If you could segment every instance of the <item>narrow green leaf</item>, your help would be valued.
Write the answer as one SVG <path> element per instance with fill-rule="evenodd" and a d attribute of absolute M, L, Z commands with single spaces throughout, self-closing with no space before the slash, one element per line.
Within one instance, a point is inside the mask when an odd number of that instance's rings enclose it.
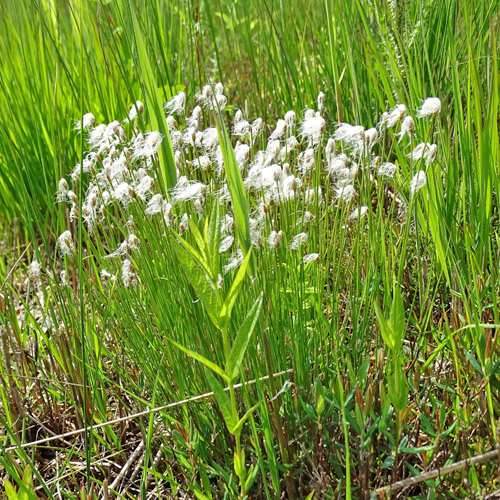
<path fill-rule="evenodd" d="M 394 349 L 397 353 L 401 349 L 404 336 L 404 328 L 405 322 L 404 305 L 402 295 L 399 287 L 395 284 L 393 294 L 393 300 L 390 313 L 390 324 L 392 327 L 394 343 L 395 345 Z"/>
<path fill-rule="evenodd" d="M 220 243 L 220 210 L 219 203 L 215 202 L 213 205 L 209 221 L 208 218 L 205 225 L 205 239 L 208 249 L 208 264 L 212 270 L 214 276 L 217 277 L 219 273 L 220 267 L 219 249 Z"/>
<path fill-rule="evenodd" d="M 249 409 L 244 415 L 236 424 L 234 427 L 233 432 L 235 435 L 241 432 L 242 427 L 251 414 L 264 402 L 260 401 Z"/>
<path fill-rule="evenodd" d="M 430 451 L 436 448 L 436 445 L 426 445 L 428 446 L 414 447 L 400 447 L 398 450 L 399 453 L 403 453 L 414 454 L 426 452 Z"/>
<path fill-rule="evenodd" d="M 200 354 L 193 351 L 187 348 L 181 344 L 168 337 L 167 336 L 167 340 L 179 349 L 194 359 L 200 362 L 215 373 L 220 376 L 225 380 L 229 382 L 229 378 L 226 374 L 223 369 L 213 362 L 209 360 Z"/>
<path fill-rule="evenodd" d="M 169 132 L 166 121 L 163 109 L 163 104 L 156 80 L 154 71 L 150 63 L 146 47 L 136 15 L 136 9 L 131 4 L 129 0 L 129 7 L 133 23 L 134 34 L 137 48 L 140 73 L 144 80 L 144 85 L 146 93 L 148 108 L 150 115 L 152 128 L 162 134 L 164 138 L 158 151 L 159 155 L 161 171 L 165 186 L 168 190 L 176 186 L 177 180 L 177 175 L 174 155 Z"/>
<path fill-rule="evenodd" d="M 234 305 L 236 300 L 248 267 L 251 256 L 251 248 L 250 248 L 237 272 L 236 276 L 226 297 L 220 312 L 220 322 L 223 327 L 227 326 L 230 319 L 232 309 Z"/>
<path fill-rule="evenodd" d="M 263 299 L 262 293 L 247 315 L 237 334 L 230 353 L 229 358 L 230 367 L 226 367 L 231 370 L 230 378 L 233 383 L 237 380 L 242 362 L 244 357 L 250 340 L 259 316 L 260 311 Z"/>
<path fill-rule="evenodd" d="M 391 350 L 395 350 L 395 341 L 394 336 L 391 325 L 385 318 L 376 301 L 374 304 L 377 319 L 381 333 L 383 339 L 386 344 Z"/>
<path fill-rule="evenodd" d="M 234 420 L 232 414 L 231 404 L 230 399 L 227 393 L 223 388 L 214 375 L 209 371 L 207 371 L 207 376 L 208 382 L 214 395 L 227 427 L 230 433 L 234 434 Z M 228 380 L 225 373 L 223 379 Z"/>
<path fill-rule="evenodd" d="M 238 165 L 228 132 L 221 114 L 219 113 L 217 123 L 217 127 L 223 158 L 234 215 L 237 232 L 244 255 L 249 251 L 251 246 L 249 216 L 249 203 L 248 196 L 243 183 L 243 179 Z"/>

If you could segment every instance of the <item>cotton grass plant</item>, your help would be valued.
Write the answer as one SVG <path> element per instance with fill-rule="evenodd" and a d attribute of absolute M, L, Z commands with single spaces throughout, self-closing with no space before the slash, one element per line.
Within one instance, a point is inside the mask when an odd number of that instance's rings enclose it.
<path fill-rule="evenodd" d="M 60 19 L 38 2 L 36 22 L 45 41 L 40 53 L 29 30 L 30 11 L 23 3 L 6 9 L 2 34 L 14 16 L 25 22 L 26 47 L 2 35 L 9 59 L 2 72 L 3 102 L 2 166 L 9 163 L 15 174 L 1 177 L 6 222 L 18 212 L 24 225 L 5 234 L 12 247 L 2 265 L 2 396 L 5 451 L 0 460 L 12 483 L 41 497 L 126 497 L 269 498 L 367 498 L 378 488 L 490 450 L 497 445 L 498 398 L 496 329 L 498 323 L 498 77 L 494 1 L 461 6 L 457 2 L 371 3 L 299 5 L 290 16 L 277 2 L 226 3 L 178 6 L 148 3 L 143 13 L 130 1 L 87 6 L 71 3 Z M 406 489 L 407 495 L 464 498 L 494 487 L 495 466 L 488 462 Z M 26 93 L 5 90 L 24 66 L 41 78 L 17 80 Z M 75 429 L 85 432 L 24 448 L 15 447 Z M 158 407 L 163 409 L 128 419 L 128 415 Z M 202 394 L 202 399 L 164 407 Z"/>

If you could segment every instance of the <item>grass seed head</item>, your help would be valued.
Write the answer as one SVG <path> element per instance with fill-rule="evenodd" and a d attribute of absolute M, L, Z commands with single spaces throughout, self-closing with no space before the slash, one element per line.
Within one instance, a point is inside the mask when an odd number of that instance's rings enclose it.
<path fill-rule="evenodd" d="M 428 97 L 424 102 L 419 110 L 417 115 L 419 118 L 429 116 L 436 116 L 441 110 L 441 102 L 439 98 L 435 97 Z"/>
<path fill-rule="evenodd" d="M 412 179 L 410 185 L 410 191 L 412 196 L 413 196 L 421 189 L 426 185 L 427 181 L 426 175 L 424 171 L 420 170 L 415 175 Z"/>

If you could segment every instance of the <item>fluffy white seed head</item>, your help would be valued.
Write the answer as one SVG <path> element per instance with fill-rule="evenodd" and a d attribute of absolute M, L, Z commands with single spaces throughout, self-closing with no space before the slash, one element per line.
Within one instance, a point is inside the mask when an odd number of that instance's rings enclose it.
<path fill-rule="evenodd" d="M 431 145 L 430 143 L 419 143 L 414 149 L 408 156 L 415 160 L 415 161 L 420 159 L 426 156 L 428 152 Z"/>
<path fill-rule="evenodd" d="M 428 97 L 424 102 L 419 110 L 417 115 L 419 118 L 429 116 L 434 116 L 438 114 L 441 110 L 441 102 L 439 98 L 435 97 Z"/>
<path fill-rule="evenodd" d="M 142 114 L 144 110 L 144 106 L 142 102 L 140 101 L 136 101 L 136 102 L 131 108 L 129 112 L 128 117 L 126 121 L 131 121 L 137 118 L 139 114 Z"/>
<path fill-rule="evenodd" d="M 309 146 L 313 146 L 318 144 L 324 132 L 326 127 L 326 123 L 323 117 L 319 115 L 314 114 L 313 116 L 306 116 L 301 125 L 301 136 L 309 142 Z"/>
<path fill-rule="evenodd" d="M 241 120 L 239 121 L 234 123 L 233 130 L 233 136 L 239 137 L 243 138 L 250 134 L 251 127 L 250 126 L 249 122 L 245 120 Z"/>
<path fill-rule="evenodd" d="M 27 274 L 29 281 L 33 282 L 34 283 L 39 283 L 40 281 L 41 267 L 37 260 L 35 258 L 30 264 L 28 267 Z"/>
<path fill-rule="evenodd" d="M 243 255 L 242 250 L 238 249 L 236 253 L 231 259 L 224 267 L 223 269 L 223 273 L 226 274 L 230 271 L 239 267 L 242 263 L 244 258 Z"/>
<path fill-rule="evenodd" d="M 306 175 L 314 169 L 315 165 L 315 152 L 313 148 L 309 148 L 299 155 L 299 163 L 298 168 L 302 175 Z"/>
<path fill-rule="evenodd" d="M 335 189 L 335 196 L 337 199 L 341 199 L 343 201 L 348 202 L 352 200 L 355 196 L 356 195 L 356 191 L 353 185 L 349 184 L 346 184 L 346 185 L 339 187 Z"/>
<path fill-rule="evenodd" d="M 309 254 L 304 256 L 303 259 L 303 263 L 306 264 L 313 262 L 318 262 L 319 264 L 320 259 L 320 255 L 317 253 L 311 253 Z"/>
<path fill-rule="evenodd" d="M 365 134 L 364 127 L 360 126 L 354 126 L 347 123 L 339 123 L 338 127 L 333 136 L 334 140 L 339 141 L 344 141 L 346 145 L 350 146 L 356 150 L 362 150 L 364 142 L 364 136 Z"/>
<path fill-rule="evenodd" d="M 341 154 L 331 157 L 329 162 L 326 164 L 326 168 L 327 172 L 331 175 L 338 175 L 341 170 L 347 168 L 349 163 L 349 159 L 346 154 L 341 153 Z"/>
<path fill-rule="evenodd" d="M 138 277 L 137 272 L 135 268 L 129 259 L 125 259 L 122 264 L 121 274 L 123 283 L 125 287 L 136 286 L 138 285 Z"/>
<path fill-rule="evenodd" d="M 219 253 L 222 253 L 228 250 L 232 246 L 234 241 L 234 237 L 231 235 L 229 235 L 223 239 L 220 244 L 219 249 Z"/>
<path fill-rule="evenodd" d="M 378 132 L 376 128 L 370 128 L 364 132 L 364 139 L 365 145 L 369 148 L 373 147 L 373 145 L 377 142 L 378 136 Z"/>
<path fill-rule="evenodd" d="M 135 197 L 135 193 L 132 187 L 126 182 L 122 182 L 114 189 L 112 193 L 112 197 L 116 200 L 120 202 L 126 207 L 132 202 Z"/>
<path fill-rule="evenodd" d="M 377 173 L 382 176 L 386 177 L 393 178 L 397 170 L 397 166 L 390 162 L 386 162 L 381 164 L 378 168 Z"/>
<path fill-rule="evenodd" d="M 321 113 L 323 111 L 325 99 L 325 95 L 324 93 L 320 91 L 318 94 L 317 100 L 318 110 Z"/>
<path fill-rule="evenodd" d="M 67 193 L 68 195 L 69 187 L 67 182 L 65 178 L 61 178 L 58 184 L 58 190 L 56 198 L 57 203 L 58 202 L 65 202 L 68 198 Z"/>
<path fill-rule="evenodd" d="M 426 165 L 428 166 L 435 160 L 437 153 L 437 146 L 436 144 L 432 144 L 429 148 L 429 149 L 426 156 Z"/>
<path fill-rule="evenodd" d="M 368 211 L 368 207 L 366 206 L 362 206 L 354 209 L 352 213 L 349 215 L 348 220 L 354 220 L 363 217 Z"/>
<path fill-rule="evenodd" d="M 140 142 L 138 140 L 134 145 L 134 151 L 132 155 L 132 159 L 144 159 L 149 158 L 155 155 L 163 139 L 163 135 L 158 132 L 152 131 L 145 136 L 144 140 Z"/>
<path fill-rule="evenodd" d="M 162 194 L 154 194 L 148 203 L 146 209 L 145 208 L 145 213 L 149 215 L 153 215 L 162 212 L 164 204 L 164 200 Z"/>
<path fill-rule="evenodd" d="M 306 243 L 308 239 L 308 233 L 304 232 L 302 232 L 294 236 L 291 243 L 290 242 L 289 248 L 293 250 L 298 250 L 300 246 Z"/>
<path fill-rule="evenodd" d="M 410 137 L 414 134 L 415 126 L 414 121 L 412 117 L 408 115 L 404 119 L 402 123 L 401 130 L 397 135 L 400 137 L 398 142 L 400 142 L 403 138 L 406 135 Z"/>
<path fill-rule="evenodd" d="M 283 235 L 283 231 L 272 231 L 269 236 L 268 239 L 268 243 L 271 248 L 277 248 L 280 246 L 282 239 Z"/>
<path fill-rule="evenodd" d="M 287 126 L 290 130 L 296 123 L 297 119 L 295 112 L 293 110 L 289 110 L 291 111 L 286 112 L 284 119 Z"/>
<path fill-rule="evenodd" d="M 94 126 L 96 121 L 94 115 L 91 113 L 87 113 L 83 115 L 82 119 L 77 121 L 74 126 L 74 129 L 80 132 L 86 129 L 88 129 Z"/>
<path fill-rule="evenodd" d="M 387 119 L 385 125 L 389 128 L 393 127 L 395 125 L 400 121 L 402 120 L 406 113 L 406 106 L 403 104 L 399 104 L 387 115 Z"/>
<path fill-rule="evenodd" d="M 164 105 L 165 111 L 170 114 L 183 114 L 185 106 L 186 99 L 186 95 L 184 92 L 180 92 Z"/>
<path fill-rule="evenodd" d="M 59 247 L 60 252 L 62 256 L 67 256 L 71 257 L 73 254 L 75 249 L 74 246 L 71 231 L 67 230 L 60 235 L 57 242 L 57 246 Z"/>
<path fill-rule="evenodd" d="M 154 188 L 154 179 L 146 174 L 145 176 L 141 178 L 139 183 L 135 186 L 135 191 L 138 197 L 144 201 L 146 201 L 148 197 Z"/>
<path fill-rule="evenodd" d="M 286 133 L 287 127 L 286 121 L 281 119 L 279 120 L 278 120 L 277 124 L 269 139 L 272 140 L 279 139 Z"/>
<path fill-rule="evenodd" d="M 176 186 L 172 191 L 172 202 L 176 203 L 179 202 L 193 201 L 197 199 L 204 198 L 206 195 L 207 188 L 205 184 L 197 181 L 188 181 L 185 177 L 181 177 L 178 182 Z"/>
<path fill-rule="evenodd" d="M 420 170 L 412 179 L 410 185 L 410 191 L 412 196 L 413 196 L 421 189 L 426 185 L 427 181 L 426 175 L 424 171 Z"/>

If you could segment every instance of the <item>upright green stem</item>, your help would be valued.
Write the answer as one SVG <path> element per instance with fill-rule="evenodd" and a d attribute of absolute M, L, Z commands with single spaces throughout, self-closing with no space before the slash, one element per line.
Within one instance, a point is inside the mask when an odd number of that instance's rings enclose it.
<path fill-rule="evenodd" d="M 227 332 L 227 327 L 222 329 L 225 356 L 226 360 L 226 371 L 232 374 L 232 369 L 230 355 L 230 347 Z M 234 384 L 231 380 L 229 383 L 229 389 L 233 422 L 236 424 L 239 420 L 235 394 Z M 239 469 L 235 471 L 239 477 L 240 483 L 241 499 L 246 495 L 245 480 L 245 464 L 241 462 Z M 243 459 L 241 451 L 241 430 L 237 429 L 233 434 L 236 442 L 236 454 L 239 459 Z"/>

